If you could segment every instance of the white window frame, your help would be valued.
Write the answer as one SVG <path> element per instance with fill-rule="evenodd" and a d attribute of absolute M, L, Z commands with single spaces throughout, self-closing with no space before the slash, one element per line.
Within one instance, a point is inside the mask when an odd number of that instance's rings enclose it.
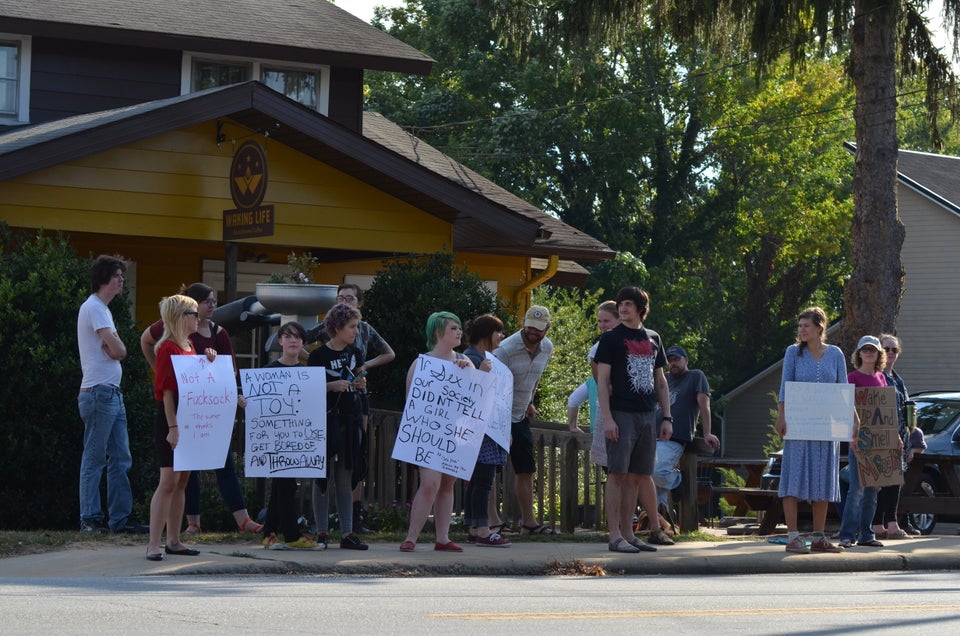
<path fill-rule="evenodd" d="M 279 70 L 306 71 L 318 73 L 319 77 L 317 111 L 324 115 L 328 115 L 329 109 L 329 90 L 330 70 L 328 65 L 312 65 L 287 61 L 224 55 L 213 55 L 185 51 L 182 57 L 181 80 L 181 95 L 186 95 L 191 92 L 192 82 L 192 68 L 194 60 L 203 60 L 228 64 L 252 64 L 252 78 L 259 81 L 262 76 L 263 67 L 274 68 Z"/>
<path fill-rule="evenodd" d="M 23 35 L 0 33 L 0 41 L 19 43 L 19 49 L 17 79 L 17 111 L 15 115 L 0 115 L 0 125 L 16 125 L 29 123 L 30 85 L 32 50 L 32 37 L 28 35 Z"/>

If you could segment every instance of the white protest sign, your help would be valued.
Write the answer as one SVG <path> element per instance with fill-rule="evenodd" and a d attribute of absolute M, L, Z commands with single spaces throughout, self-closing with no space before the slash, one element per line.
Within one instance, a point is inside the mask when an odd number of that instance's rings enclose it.
<path fill-rule="evenodd" d="M 486 434 L 503 448 L 509 451 L 511 430 L 513 391 L 513 378 L 512 373 L 506 365 L 488 351 L 485 358 L 490 360 L 493 366 L 490 372 L 496 377 L 494 408 L 492 417 L 488 422 Z"/>
<path fill-rule="evenodd" d="M 409 394 L 407 398 L 393 451 L 392 458 L 428 468 L 457 477 L 468 479 L 472 474 L 488 421 L 492 416 L 496 379 L 494 375 L 471 368 L 461 369 L 453 363 L 421 354 L 417 360 Z"/>
<path fill-rule="evenodd" d="M 784 440 L 850 441 L 853 433 L 854 407 L 854 384 L 787 382 L 785 388 L 785 417 L 787 430 Z"/>
<path fill-rule="evenodd" d="M 179 440 L 174 452 L 174 471 L 206 470 L 223 468 L 229 449 L 237 407 L 237 391 L 232 356 L 217 356 L 212 363 L 205 356 L 189 355 L 173 355 L 171 359 L 178 386 L 177 422 L 179 429 Z"/>
<path fill-rule="evenodd" d="M 321 478 L 326 476 L 326 388 L 325 367 L 270 367 L 241 370 L 243 392 L 247 402 L 245 409 L 246 460 L 244 473 L 248 477 L 290 477 Z"/>

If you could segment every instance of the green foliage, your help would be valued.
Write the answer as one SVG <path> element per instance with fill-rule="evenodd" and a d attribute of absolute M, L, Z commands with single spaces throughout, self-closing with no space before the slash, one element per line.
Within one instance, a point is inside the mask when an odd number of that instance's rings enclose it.
<path fill-rule="evenodd" d="M 5 469 L 5 478 L 0 486 L 0 528 L 38 528 L 59 529 L 76 528 L 79 519 L 78 484 L 84 427 L 78 413 L 76 397 L 81 378 L 76 331 L 76 314 L 89 293 L 89 259 L 79 258 L 62 235 L 17 235 L 0 222 L 0 349 L 5 353 L 0 358 L 0 463 Z M 132 356 L 124 362 L 123 386 L 134 467 L 130 475 L 136 502 L 156 484 L 152 438 L 154 409 L 144 361 L 141 356 Z M 129 350 L 134 350 L 140 336 L 132 323 L 125 293 L 110 304 L 118 331 Z"/>
<path fill-rule="evenodd" d="M 311 252 L 306 252 L 298 256 L 295 252 L 291 252 L 288 256 L 287 261 L 288 270 L 286 274 L 274 273 L 269 277 L 267 282 L 272 283 L 311 284 L 315 282 L 315 277 L 314 272 L 319 262 L 317 258 L 313 256 Z"/>
<path fill-rule="evenodd" d="M 568 395 L 589 377 L 591 372 L 586 354 L 598 336 L 595 310 L 602 300 L 602 290 L 587 292 L 545 286 L 534 289 L 533 302 L 548 308 L 551 313 L 551 325 L 548 336 L 554 345 L 552 357 L 542 376 L 536 396 L 536 404 L 539 419 L 556 422 L 566 422 L 567 413 L 566 406 Z M 585 410 L 582 414 L 584 424 L 588 423 Z"/>
<path fill-rule="evenodd" d="M 381 507 L 374 503 L 368 504 L 365 519 L 368 527 L 382 533 L 404 532 L 407 530 L 409 523 L 410 504 L 402 505 L 395 500 L 390 507 Z"/>
<path fill-rule="evenodd" d="M 374 284 L 365 294 L 363 312 L 365 320 L 371 323 L 395 351 L 397 357 L 393 363 L 372 370 L 370 383 L 371 397 L 377 407 L 402 410 L 406 377 L 409 366 L 426 347 L 425 323 L 430 314 L 436 311 L 450 311 L 459 317 L 463 323 L 479 315 L 490 312 L 497 314 L 506 324 L 507 308 L 501 305 L 497 296 L 475 273 L 471 272 L 450 253 L 442 252 L 429 255 L 414 255 L 402 260 L 385 261 L 383 269 L 377 272 Z"/>

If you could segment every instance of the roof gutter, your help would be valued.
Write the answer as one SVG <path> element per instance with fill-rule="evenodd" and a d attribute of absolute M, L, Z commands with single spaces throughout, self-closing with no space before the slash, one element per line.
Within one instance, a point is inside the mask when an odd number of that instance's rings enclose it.
<path fill-rule="evenodd" d="M 514 299 L 515 305 L 518 309 L 518 313 L 517 317 L 518 323 L 522 323 L 522 317 L 526 309 L 528 302 L 527 294 L 536 288 L 548 282 L 558 272 L 560 257 L 556 254 L 552 254 L 547 257 L 547 263 L 545 268 L 540 274 L 523 285 L 515 292 Z"/>

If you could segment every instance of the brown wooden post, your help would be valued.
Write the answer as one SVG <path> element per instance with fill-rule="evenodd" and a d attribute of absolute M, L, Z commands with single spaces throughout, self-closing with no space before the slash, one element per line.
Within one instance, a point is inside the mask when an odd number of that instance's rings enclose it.
<path fill-rule="evenodd" d="M 579 486 L 578 482 L 579 470 L 579 443 L 575 436 L 570 435 L 563 447 L 563 465 L 561 471 L 560 496 L 561 531 L 566 534 L 572 534 L 577 526 Z"/>

